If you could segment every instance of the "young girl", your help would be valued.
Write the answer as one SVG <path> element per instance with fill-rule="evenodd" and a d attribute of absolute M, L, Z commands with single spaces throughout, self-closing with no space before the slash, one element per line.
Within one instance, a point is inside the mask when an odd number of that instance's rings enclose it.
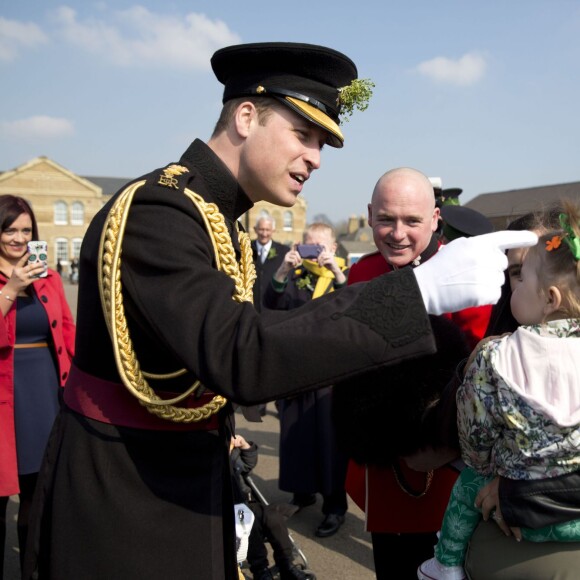
<path fill-rule="evenodd" d="M 527 253 L 511 297 L 511 310 L 520 327 L 512 334 L 480 343 L 468 363 L 465 378 L 457 393 L 459 434 L 463 458 L 468 467 L 463 470 L 454 488 L 447 508 L 434 558 L 423 563 L 418 570 L 418 578 L 430 580 L 443 579 L 462 580 L 465 576 L 463 564 L 468 542 L 482 515 L 473 505 L 479 489 L 497 475 L 513 479 L 545 479 L 578 470 L 580 466 L 580 315 L 580 208 L 567 201 L 560 219 L 562 229 L 543 235 L 536 246 Z M 523 538 L 532 541 L 580 541 L 580 521 L 576 520 L 540 529 L 522 529 Z"/>

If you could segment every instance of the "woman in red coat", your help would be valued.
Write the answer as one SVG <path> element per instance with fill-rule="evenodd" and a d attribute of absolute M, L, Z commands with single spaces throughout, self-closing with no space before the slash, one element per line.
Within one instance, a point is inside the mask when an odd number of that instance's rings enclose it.
<path fill-rule="evenodd" d="M 38 239 L 38 229 L 32 209 L 24 199 L 10 195 L 1 195 L 0 200 L 0 551 L 3 565 L 6 528 L 6 510 L 9 496 L 18 494 L 20 499 L 18 519 L 18 536 L 22 563 L 28 528 L 28 513 L 46 443 L 59 406 L 59 388 L 63 386 L 68 375 L 74 347 L 75 326 L 64 292 L 60 276 L 41 263 L 28 264 L 27 242 Z"/>

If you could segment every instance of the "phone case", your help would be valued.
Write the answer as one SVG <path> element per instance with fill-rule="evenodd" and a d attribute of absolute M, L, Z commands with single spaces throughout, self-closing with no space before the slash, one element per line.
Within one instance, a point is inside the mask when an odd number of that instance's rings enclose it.
<path fill-rule="evenodd" d="M 48 262 L 47 249 L 47 241 L 32 241 L 27 244 L 30 255 L 28 260 L 29 264 L 34 263 L 41 263 L 45 266 L 45 270 L 40 274 L 35 277 L 46 277 L 47 275 Z"/>

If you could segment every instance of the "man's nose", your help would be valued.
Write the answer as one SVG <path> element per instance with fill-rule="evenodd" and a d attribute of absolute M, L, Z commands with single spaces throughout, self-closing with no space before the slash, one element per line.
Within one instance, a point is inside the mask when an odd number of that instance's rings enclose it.
<path fill-rule="evenodd" d="M 321 162 L 321 150 L 317 147 L 312 147 L 308 149 L 305 158 L 308 164 L 312 171 L 320 168 Z"/>
<path fill-rule="evenodd" d="M 400 240 L 402 239 L 406 236 L 406 232 L 403 224 L 399 222 L 396 222 L 393 227 L 391 234 L 392 237 L 398 239 L 396 240 Z"/>

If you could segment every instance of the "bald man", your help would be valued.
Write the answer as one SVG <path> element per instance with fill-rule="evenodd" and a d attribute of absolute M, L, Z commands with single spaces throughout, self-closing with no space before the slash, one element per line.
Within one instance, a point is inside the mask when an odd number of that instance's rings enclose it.
<path fill-rule="evenodd" d="M 401 457 L 389 468 L 371 464 L 362 466 L 350 461 L 347 479 L 347 491 L 360 508 L 366 511 L 367 530 L 371 532 L 376 573 L 379 580 L 390 578 L 415 578 L 420 553 L 431 557 L 444 510 L 457 475 L 456 471 L 446 466 L 427 473 L 412 471 Z M 436 204 L 434 190 L 429 180 L 423 173 L 411 168 L 398 168 L 385 173 L 376 183 L 368 209 L 368 224 L 372 229 L 377 252 L 365 256 L 351 267 L 348 284 L 370 280 L 380 275 L 408 266 L 413 268 L 428 260 L 437 253 L 440 245 L 436 231 L 440 212 Z M 457 319 L 447 314 L 463 331 L 472 347 L 483 335 L 489 319 L 489 307 L 484 309 L 466 309 L 472 313 L 467 319 Z M 397 442 L 384 440 L 382 446 L 395 448 Z M 391 422 L 406 419 L 393 416 Z M 474 315 L 478 322 L 472 325 Z"/>
<path fill-rule="evenodd" d="M 433 187 L 427 177 L 412 168 L 398 168 L 388 172 L 380 178 L 374 189 L 371 201 L 368 205 L 368 222 L 373 231 L 375 245 L 386 262 L 396 269 L 412 264 L 416 266 L 434 254 L 438 248 L 437 240 L 433 235 L 437 228 L 440 210 L 436 207 Z"/>

